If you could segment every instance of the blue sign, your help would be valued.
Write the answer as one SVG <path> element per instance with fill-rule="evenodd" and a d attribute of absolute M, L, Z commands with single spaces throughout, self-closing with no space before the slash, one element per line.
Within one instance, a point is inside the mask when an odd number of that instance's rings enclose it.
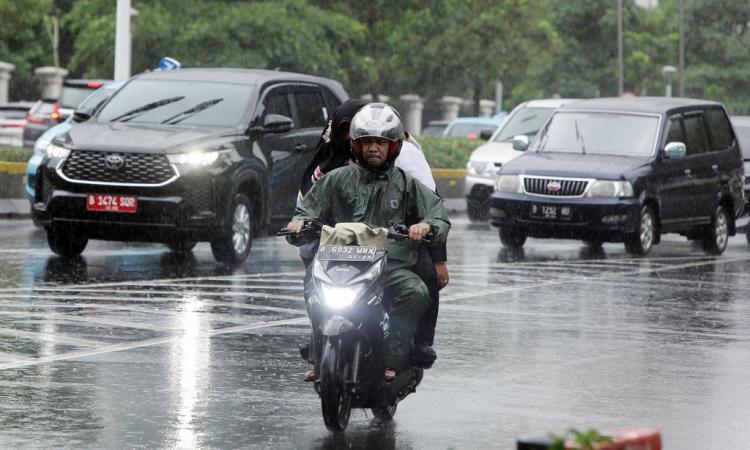
<path fill-rule="evenodd" d="M 175 70 L 181 68 L 181 63 L 177 60 L 173 58 L 169 57 L 165 57 L 160 60 L 159 65 L 159 70 Z"/>

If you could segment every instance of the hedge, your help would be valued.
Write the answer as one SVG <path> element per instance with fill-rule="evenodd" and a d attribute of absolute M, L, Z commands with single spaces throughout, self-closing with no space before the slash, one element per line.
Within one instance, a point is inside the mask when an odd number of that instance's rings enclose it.
<path fill-rule="evenodd" d="M 425 156 L 429 164 L 433 168 L 440 168 L 463 169 L 472 151 L 485 142 L 481 140 L 472 140 L 465 138 L 437 137 L 417 136 L 417 139 L 424 150 Z M 0 161 L 15 162 L 27 162 L 33 153 L 33 149 L 29 148 L 0 147 Z"/>
<path fill-rule="evenodd" d="M 425 156 L 431 168 L 464 169 L 469 158 L 473 150 L 486 142 L 482 140 L 472 140 L 465 138 L 441 137 L 415 136 L 425 153 Z"/>
<path fill-rule="evenodd" d="M 33 148 L 6 147 L 0 147 L 0 161 L 11 162 L 27 162 L 33 154 Z"/>

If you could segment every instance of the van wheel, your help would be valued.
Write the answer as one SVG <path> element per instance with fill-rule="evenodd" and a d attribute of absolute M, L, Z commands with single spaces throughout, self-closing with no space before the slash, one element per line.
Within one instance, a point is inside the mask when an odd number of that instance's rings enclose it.
<path fill-rule="evenodd" d="M 88 242 L 88 238 L 83 231 L 72 226 L 68 225 L 52 225 L 46 228 L 48 245 L 53 252 L 58 255 L 67 258 L 79 256 L 83 252 L 86 247 Z"/>
<path fill-rule="evenodd" d="M 655 241 L 656 219 L 652 209 L 648 206 L 643 206 L 641 210 L 639 227 L 636 232 L 630 234 L 625 237 L 625 248 L 628 253 L 634 255 L 645 255 L 649 253 L 652 248 Z"/>
<path fill-rule="evenodd" d="M 522 231 L 514 227 L 506 226 L 501 226 L 499 229 L 499 236 L 502 244 L 506 247 L 514 249 L 518 249 L 522 248 L 527 238 L 526 234 Z"/>
<path fill-rule="evenodd" d="M 227 221 L 229 229 L 224 231 L 219 237 L 211 241 L 211 249 L 214 257 L 217 261 L 233 265 L 240 265 L 247 257 L 251 248 L 253 234 L 252 219 L 252 205 L 246 196 L 242 194 L 238 194 L 234 196 L 229 209 Z"/>
<path fill-rule="evenodd" d="M 729 218 L 724 206 L 718 205 L 714 212 L 711 224 L 707 230 L 705 235 L 702 240 L 702 245 L 703 249 L 707 254 L 714 255 L 721 255 L 726 248 L 729 235 Z"/>

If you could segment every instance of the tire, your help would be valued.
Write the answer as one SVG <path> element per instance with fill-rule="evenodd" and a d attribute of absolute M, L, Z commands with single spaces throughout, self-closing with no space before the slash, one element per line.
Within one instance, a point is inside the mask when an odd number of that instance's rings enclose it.
<path fill-rule="evenodd" d="M 747 224 L 745 228 L 746 236 L 746 240 L 749 246 L 750 244 L 750 224 Z"/>
<path fill-rule="evenodd" d="M 179 239 L 174 241 L 165 243 L 170 250 L 175 253 L 187 253 L 191 252 L 193 248 L 197 245 L 197 242 L 184 239 Z"/>
<path fill-rule="evenodd" d="M 655 242 L 656 224 L 656 217 L 651 207 L 645 205 L 641 208 L 639 225 L 637 231 L 626 236 L 625 239 L 625 249 L 630 254 L 640 256 L 648 254 L 651 250 Z"/>
<path fill-rule="evenodd" d="M 715 210 L 712 219 L 711 224 L 701 242 L 704 252 L 710 255 L 721 255 L 724 251 L 727 245 L 729 234 L 730 219 L 724 206 L 719 204 Z"/>
<path fill-rule="evenodd" d="M 88 241 L 88 237 L 80 230 L 68 225 L 52 225 L 46 229 L 47 235 L 47 241 L 50 248 L 55 254 L 65 258 L 70 258 L 78 256 L 83 252 L 87 245 Z"/>
<path fill-rule="evenodd" d="M 490 196 L 482 191 L 471 195 L 467 198 L 467 214 L 470 221 L 474 222 L 485 221 L 489 220 Z"/>
<path fill-rule="evenodd" d="M 338 432 L 346 430 L 351 412 L 351 397 L 345 388 L 344 383 L 348 372 L 348 368 L 340 339 L 334 342 L 327 340 L 322 353 L 320 364 L 320 375 L 319 373 L 321 407 L 325 425 L 330 431 Z"/>
<path fill-rule="evenodd" d="M 217 261 L 233 265 L 237 265 L 242 264 L 249 254 L 251 249 L 253 233 L 253 223 L 252 216 L 253 210 L 252 205 L 246 196 L 242 194 L 238 194 L 234 196 L 230 206 L 227 219 L 228 227 L 217 239 L 211 241 L 211 249 L 214 257 Z"/>
<path fill-rule="evenodd" d="M 386 422 L 390 421 L 394 418 L 397 408 L 397 404 L 390 406 L 382 406 L 376 407 L 371 409 L 374 417 L 378 420 L 382 422 Z"/>
<path fill-rule="evenodd" d="M 523 247 L 527 238 L 526 234 L 522 231 L 518 229 L 513 227 L 501 226 L 499 229 L 499 236 L 502 244 L 506 247 L 513 249 L 519 249 Z"/>

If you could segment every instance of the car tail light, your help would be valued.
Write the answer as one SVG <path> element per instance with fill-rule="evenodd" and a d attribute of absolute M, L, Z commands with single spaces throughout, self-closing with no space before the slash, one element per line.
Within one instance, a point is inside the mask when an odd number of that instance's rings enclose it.
<path fill-rule="evenodd" d="M 44 120 L 42 118 L 33 116 L 28 113 L 27 114 L 27 122 L 33 123 L 36 124 L 44 124 Z"/>
<path fill-rule="evenodd" d="M 59 112 L 59 106 L 57 102 L 55 102 L 53 106 L 53 110 L 51 114 L 50 115 L 53 121 L 58 121 L 62 118 Z"/>
<path fill-rule="evenodd" d="M 3 128 L 24 128 L 26 124 L 22 123 L 8 123 L 6 124 L 2 124 Z"/>
<path fill-rule="evenodd" d="M 91 82 L 87 82 L 87 87 L 93 89 L 97 89 L 102 86 L 102 83 L 98 82 L 90 81 Z"/>

